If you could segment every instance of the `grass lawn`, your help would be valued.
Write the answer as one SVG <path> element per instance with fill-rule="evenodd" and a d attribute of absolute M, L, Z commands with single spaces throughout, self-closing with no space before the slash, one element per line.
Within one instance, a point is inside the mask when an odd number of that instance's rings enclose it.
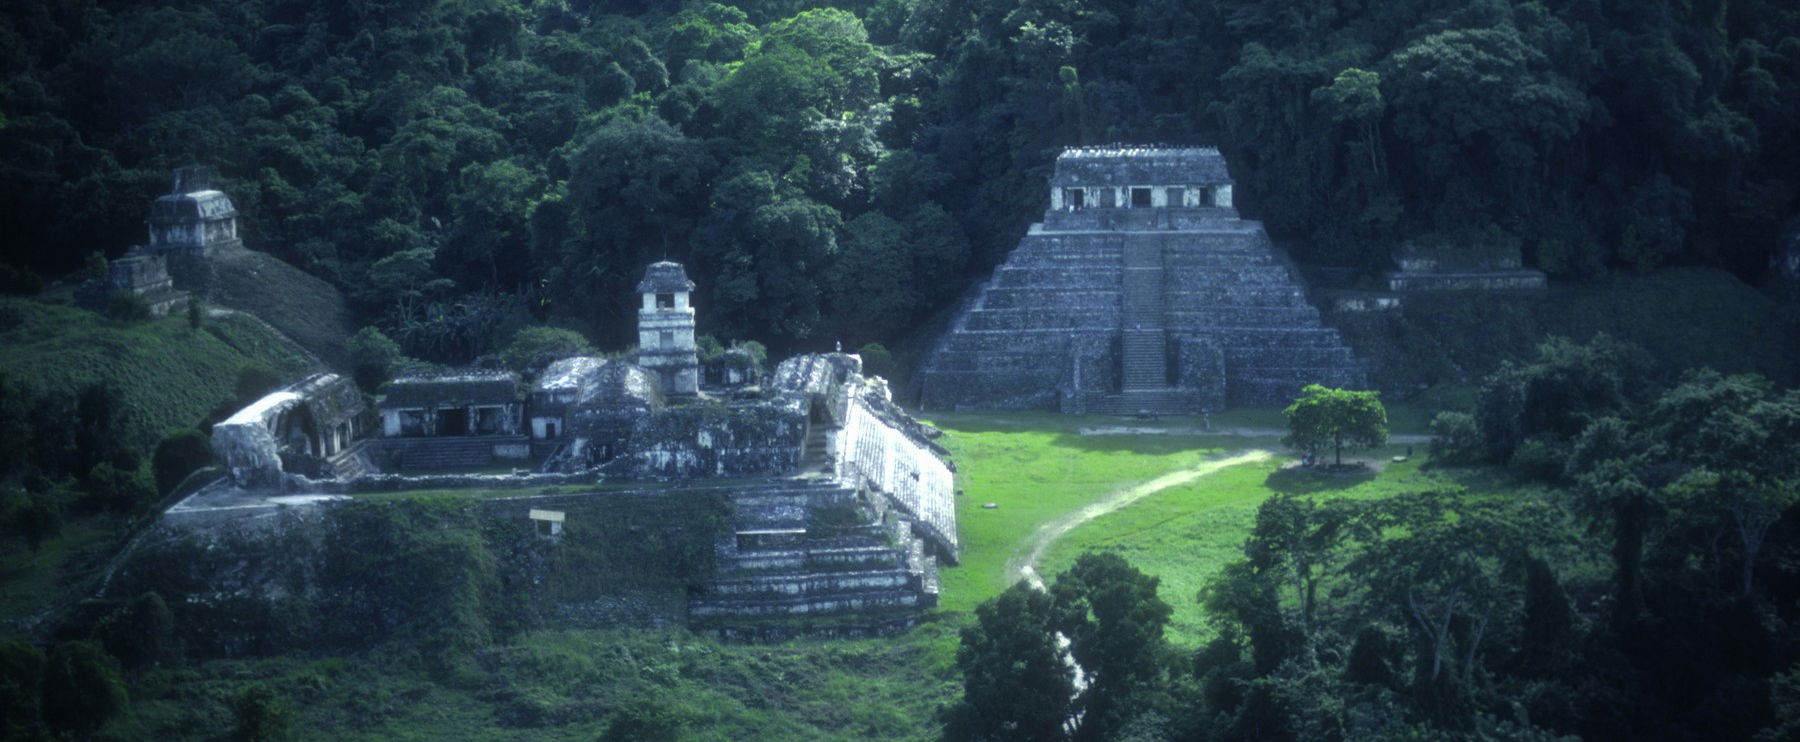
<path fill-rule="evenodd" d="M 1121 489 L 1241 451 L 1259 448 L 1278 453 L 1276 458 L 1235 466 L 1162 491 L 1077 527 L 1054 543 L 1037 570 L 1048 579 L 1068 568 L 1083 550 L 1115 548 L 1141 569 L 1162 579 L 1162 595 L 1175 609 L 1169 636 L 1179 645 L 1197 646 L 1212 635 L 1195 595 L 1228 562 L 1239 558 L 1258 505 L 1277 491 L 1374 498 L 1423 489 L 1462 484 L 1445 474 L 1420 472 L 1421 446 L 1414 445 L 1415 458 L 1364 476 L 1315 475 L 1281 467 L 1289 463 L 1277 437 L 1177 435 L 1079 435 L 1081 428 L 1107 426 L 1200 428 L 1200 419 L 1172 418 L 1154 423 L 1111 417 L 1023 413 L 941 414 L 932 418 L 958 465 L 958 523 L 963 549 L 961 566 L 942 570 L 944 610 L 965 612 L 1010 586 L 1006 565 L 1039 527 Z M 1211 416 L 1213 428 L 1281 429 L 1286 423 L 1278 409 L 1242 409 Z M 1420 434 L 1434 410 L 1399 405 L 1389 408 L 1394 433 Z M 1356 454 L 1383 461 L 1406 452 L 1406 445 Z"/>
<path fill-rule="evenodd" d="M 135 686 L 129 714 L 100 733 L 98 739 L 214 740 L 226 737 L 232 727 L 230 700 L 250 682 L 265 683 L 293 705 L 295 740 L 595 740 L 615 711 L 651 699 L 683 720 L 695 742 L 750 740 L 933 740 L 939 734 L 932 715 L 960 689 L 953 661 L 956 643 L 952 626 L 932 623 L 900 638 L 844 641 L 797 641 L 774 645 L 725 644 L 679 631 L 543 631 L 524 634 L 502 646 L 482 650 L 450 671 L 424 671 L 415 655 L 388 654 L 219 660 L 147 672 Z"/>

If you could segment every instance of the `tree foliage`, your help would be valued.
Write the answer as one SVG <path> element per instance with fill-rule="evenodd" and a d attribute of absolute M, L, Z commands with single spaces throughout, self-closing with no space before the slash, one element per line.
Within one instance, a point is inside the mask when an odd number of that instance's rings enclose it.
<path fill-rule="evenodd" d="M 1300 397 L 1284 410 L 1290 432 L 1283 440 L 1284 445 L 1313 452 L 1328 445 L 1334 450 L 1335 463 L 1341 466 L 1344 447 L 1372 447 L 1386 444 L 1388 435 L 1386 410 L 1379 400 L 1379 392 L 1333 389 L 1314 384 L 1303 389 Z"/>

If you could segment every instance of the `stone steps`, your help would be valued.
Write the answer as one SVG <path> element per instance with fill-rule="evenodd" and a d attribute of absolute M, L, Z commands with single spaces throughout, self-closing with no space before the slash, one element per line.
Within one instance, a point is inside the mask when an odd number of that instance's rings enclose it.
<path fill-rule="evenodd" d="M 816 595 L 802 595 L 777 599 L 738 598 L 726 596 L 698 596 L 689 600 L 689 616 L 700 619 L 729 618 L 775 617 L 801 615 L 831 615 L 849 613 L 861 613 L 884 609 L 912 609 L 926 607 L 923 591 L 876 590 L 863 592 Z"/>

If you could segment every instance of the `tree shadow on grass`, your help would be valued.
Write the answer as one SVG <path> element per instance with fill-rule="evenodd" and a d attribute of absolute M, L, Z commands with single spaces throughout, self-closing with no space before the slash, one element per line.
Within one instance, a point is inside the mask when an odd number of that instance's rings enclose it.
<path fill-rule="evenodd" d="M 1287 494 L 1310 494 L 1348 489 L 1373 480 L 1378 474 L 1375 468 L 1364 465 L 1349 471 L 1333 471 L 1295 466 L 1281 468 L 1269 474 L 1265 481 L 1265 486 L 1272 490 Z"/>

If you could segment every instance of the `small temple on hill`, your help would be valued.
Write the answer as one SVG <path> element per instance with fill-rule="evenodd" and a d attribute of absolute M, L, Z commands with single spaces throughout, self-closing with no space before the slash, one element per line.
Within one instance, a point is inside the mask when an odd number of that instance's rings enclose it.
<path fill-rule="evenodd" d="M 1230 406 L 1287 404 L 1307 383 L 1358 387 L 1367 381 L 1361 365 L 1333 328 L 1325 327 L 1292 267 L 1271 243 L 1260 222 L 1242 219 L 1233 205 L 1233 183 L 1219 150 L 1201 147 L 1111 146 L 1069 148 L 1056 159 L 1046 212 L 960 312 L 916 374 L 922 409 L 1052 409 L 1066 412 L 1191 414 Z"/>

